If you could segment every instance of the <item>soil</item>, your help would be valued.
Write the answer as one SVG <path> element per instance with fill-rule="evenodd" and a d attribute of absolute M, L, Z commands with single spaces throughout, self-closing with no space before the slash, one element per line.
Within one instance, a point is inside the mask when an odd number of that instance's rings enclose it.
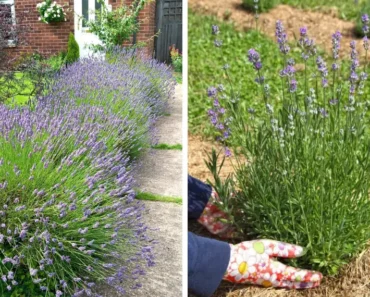
<path fill-rule="evenodd" d="M 338 30 L 342 33 L 343 37 L 341 42 L 342 46 L 340 56 L 349 58 L 350 50 L 349 45 L 352 40 L 357 40 L 357 47 L 358 51 L 361 56 L 365 56 L 365 50 L 363 49 L 361 39 L 354 36 L 355 23 L 342 20 L 337 17 L 338 12 L 335 8 L 329 9 L 326 12 L 303 10 L 291 7 L 287 5 L 279 5 L 268 12 L 260 14 L 259 23 L 260 30 L 268 36 L 275 40 L 275 24 L 277 20 L 281 20 L 287 31 L 289 40 L 293 42 L 295 38 L 299 38 L 299 28 L 307 25 L 309 36 L 314 39 L 319 47 L 324 49 L 331 54 L 332 43 L 331 38 L 332 34 Z M 205 14 L 216 16 L 222 20 L 231 20 L 239 30 L 247 30 L 255 27 L 255 23 L 254 14 L 246 11 L 241 4 L 242 0 L 189 0 L 189 6 L 193 11 Z"/>
<path fill-rule="evenodd" d="M 212 297 L 370 297 L 370 249 L 365 251 L 351 263 L 344 267 L 338 278 L 333 278 L 325 277 L 322 284 L 319 288 L 308 290 L 289 290 L 266 288 L 262 288 L 254 286 L 245 286 L 231 284 L 227 282 L 223 282 Z M 212 176 L 204 163 L 204 159 L 207 158 L 207 153 L 211 152 L 212 148 L 222 149 L 221 145 L 215 144 L 211 141 L 201 137 L 189 134 L 188 137 L 188 166 L 189 174 L 201 180 L 205 181 L 208 179 L 212 180 Z M 201 226 L 195 222 L 189 222 L 189 230 L 203 236 L 216 238 L 210 234 Z M 224 177 L 233 172 L 232 157 L 226 160 L 221 176 Z"/>
<path fill-rule="evenodd" d="M 204 160 L 207 160 L 207 154 L 211 153 L 213 147 L 217 152 L 221 151 L 221 156 L 223 155 L 223 149 L 224 149 L 221 145 L 213 143 L 213 142 L 202 137 L 189 134 L 188 137 L 188 173 L 193 176 L 205 182 L 208 180 L 213 181 L 213 177 L 206 165 Z M 234 171 L 233 166 L 233 159 L 231 156 L 230 158 L 226 158 L 221 172 L 220 173 L 220 177 L 224 178 Z M 219 160 L 221 163 L 221 158 Z"/>

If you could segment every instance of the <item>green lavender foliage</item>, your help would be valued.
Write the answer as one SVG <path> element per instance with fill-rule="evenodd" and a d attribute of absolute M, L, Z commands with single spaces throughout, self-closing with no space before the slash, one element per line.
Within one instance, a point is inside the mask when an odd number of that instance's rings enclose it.
<path fill-rule="evenodd" d="M 307 66 L 317 64 L 318 53 L 314 54 L 306 61 L 295 61 L 306 64 L 306 70 L 303 75 L 281 77 L 281 69 L 288 66 L 290 54 L 282 55 L 284 61 L 278 68 L 264 67 L 258 64 L 258 59 L 253 61 L 256 71 L 248 67 L 245 76 L 255 76 L 260 82 L 262 77 L 266 75 L 266 79 L 262 84 L 254 83 L 260 90 L 258 101 L 261 109 L 245 109 L 227 69 L 223 73 L 229 84 L 225 91 L 221 90 L 209 92 L 215 100 L 215 106 L 211 113 L 224 108 L 225 114 L 218 114 L 216 130 L 220 137 L 229 129 L 230 137 L 222 143 L 231 145 L 235 156 L 235 174 L 224 181 L 220 180 L 216 152 L 209 156 L 208 166 L 215 178 L 214 186 L 223 199 L 219 206 L 227 213 L 244 239 L 255 238 L 268 238 L 298 244 L 307 248 L 307 253 L 302 257 L 289 263 L 312 269 L 316 269 L 326 274 L 335 275 L 343 265 L 347 263 L 364 249 L 370 238 L 370 143 L 367 92 L 367 70 L 365 62 L 360 69 L 357 64 L 356 50 L 352 50 L 352 64 L 349 69 L 347 62 L 340 62 L 336 59 L 328 60 L 340 66 L 338 71 L 330 70 L 327 76 L 321 77 L 320 71 Z M 281 83 L 280 91 L 283 95 L 282 104 L 278 104 L 269 90 L 269 80 L 271 76 L 280 77 Z M 292 88 L 292 81 L 298 79 L 297 89 Z M 327 67 L 320 62 L 321 70 Z M 349 81 L 350 75 L 357 78 Z M 233 198 L 229 199 L 230 193 L 234 193 Z M 223 123 L 222 129 L 217 124 Z"/>
<path fill-rule="evenodd" d="M 66 64 L 71 64 L 79 60 L 80 54 L 79 46 L 76 40 L 75 39 L 74 34 L 70 33 L 69 35 L 68 46 L 68 50 L 65 59 Z"/>

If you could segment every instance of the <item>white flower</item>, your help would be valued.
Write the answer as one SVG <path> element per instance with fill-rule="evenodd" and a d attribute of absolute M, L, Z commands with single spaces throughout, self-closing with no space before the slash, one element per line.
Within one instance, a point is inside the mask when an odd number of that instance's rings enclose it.
<path fill-rule="evenodd" d="M 39 17 L 38 20 L 41 21 L 41 17 Z"/>
<path fill-rule="evenodd" d="M 270 266 L 273 273 L 279 273 L 283 272 L 284 268 L 285 270 L 285 265 L 277 261 L 271 261 L 271 265 Z"/>
<path fill-rule="evenodd" d="M 248 251 L 245 252 L 243 252 L 237 255 L 236 254 L 235 260 L 231 265 L 231 270 L 230 275 L 234 277 L 239 282 L 242 278 L 246 278 L 251 274 L 256 272 L 256 267 L 253 265 L 257 263 L 256 257 L 248 255 L 247 256 Z"/>

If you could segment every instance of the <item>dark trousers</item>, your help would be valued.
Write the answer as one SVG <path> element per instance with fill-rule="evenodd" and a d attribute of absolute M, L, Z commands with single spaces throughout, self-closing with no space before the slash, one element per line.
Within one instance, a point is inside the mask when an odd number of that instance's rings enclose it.
<path fill-rule="evenodd" d="M 198 236 L 188 231 L 188 282 L 189 290 L 199 296 L 211 296 L 219 285 L 227 268 L 230 258 L 230 247 L 228 243 Z M 212 190 L 210 186 L 188 175 L 188 219 L 198 219 L 203 211 L 211 195 Z"/>

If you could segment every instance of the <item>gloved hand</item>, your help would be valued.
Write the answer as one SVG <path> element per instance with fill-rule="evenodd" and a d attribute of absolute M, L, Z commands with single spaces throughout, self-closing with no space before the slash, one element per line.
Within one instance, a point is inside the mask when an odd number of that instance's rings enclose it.
<path fill-rule="evenodd" d="M 222 238 L 236 238 L 236 233 L 235 229 L 231 224 L 227 223 L 228 219 L 228 215 L 222 211 L 216 206 L 216 202 L 220 202 L 218 194 L 212 188 L 212 193 L 210 198 L 207 204 L 198 220 L 198 222 L 208 229 L 210 233 L 217 235 Z"/>
<path fill-rule="evenodd" d="M 294 258 L 304 255 L 304 251 L 302 247 L 272 240 L 254 240 L 244 242 L 234 245 L 230 244 L 231 250 L 230 261 L 224 279 L 234 283 L 244 283 L 255 284 L 267 287 L 278 287 L 296 289 L 310 288 L 318 286 L 322 278 L 322 274 L 318 272 L 294 268 L 283 264 L 274 259 L 275 257 Z"/>

